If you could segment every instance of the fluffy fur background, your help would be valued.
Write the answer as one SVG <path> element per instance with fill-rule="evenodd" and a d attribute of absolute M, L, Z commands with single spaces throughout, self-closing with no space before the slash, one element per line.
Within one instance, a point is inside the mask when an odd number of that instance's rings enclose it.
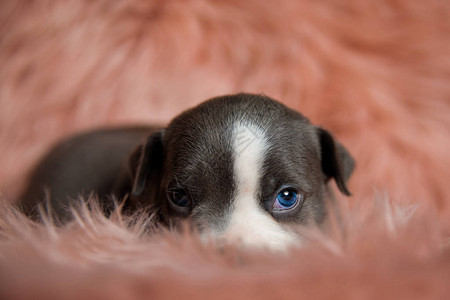
<path fill-rule="evenodd" d="M 450 257 L 444 239 L 450 235 L 450 155 L 450 117 L 450 5 L 448 1 L 276 1 L 142 1 L 136 0 L 42 1 L 1 1 L 0 6 L 0 186 L 4 202 L 15 200 L 31 167 L 50 145 L 62 136 L 89 128 L 107 125 L 138 123 L 163 123 L 184 109 L 213 96 L 237 92 L 263 92 L 302 112 L 314 122 L 328 128 L 347 146 L 359 164 L 349 186 L 354 195 L 343 209 L 345 230 L 333 230 L 303 249 L 294 251 L 289 258 L 263 253 L 252 255 L 231 249 L 232 254 L 220 255 L 214 248 L 202 247 L 188 234 L 178 238 L 144 233 L 139 225 L 129 225 L 119 217 L 108 221 L 94 213 L 65 228 L 31 224 L 5 206 L 1 209 L 0 270 L 0 295 L 17 296 L 117 298 L 155 296 L 250 296 L 279 297 L 296 295 L 351 298 L 445 297 L 449 295 Z M 379 200 L 392 210 L 373 209 L 374 200 L 386 197 L 391 201 Z M 412 205 L 417 208 L 411 218 L 403 217 Z"/>

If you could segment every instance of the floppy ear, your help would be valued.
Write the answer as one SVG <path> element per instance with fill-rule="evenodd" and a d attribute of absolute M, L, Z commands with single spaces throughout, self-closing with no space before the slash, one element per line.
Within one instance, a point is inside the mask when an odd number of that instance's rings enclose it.
<path fill-rule="evenodd" d="M 151 135 L 144 144 L 139 146 L 131 155 L 129 159 L 129 165 L 131 170 L 133 182 L 132 190 L 131 194 L 134 196 L 141 196 L 146 188 L 148 182 L 156 179 L 159 175 L 162 169 L 164 155 L 162 139 L 163 139 L 164 131 L 162 130 Z"/>
<path fill-rule="evenodd" d="M 346 149 L 340 143 L 336 141 L 330 133 L 322 128 L 318 128 L 318 133 L 321 150 L 321 166 L 327 181 L 332 177 L 334 178 L 339 189 L 342 193 L 348 196 L 351 196 L 346 184 L 353 171 L 355 164 L 354 160 Z"/>

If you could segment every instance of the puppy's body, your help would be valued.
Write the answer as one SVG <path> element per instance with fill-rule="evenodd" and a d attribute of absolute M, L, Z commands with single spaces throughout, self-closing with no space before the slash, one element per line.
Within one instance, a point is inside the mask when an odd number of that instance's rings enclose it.
<path fill-rule="evenodd" d="M 353 161 L 347 151 L 324 130 L 310 124 L 308 120 L 300 114 L 265 96 L 241 94 L 212 99 L 182 114 L 173 120 L 166 129 L 152 133 L 143 144 L 137 146 L 139 140 L 150 133 L 150 128 L 133 129 L 91 133 L 71 140 L 58 147 L 45 159 L 32 179 L 29 191 L 24 199 L 31 198 L 38 187 L 47 186 L 57 213 L 64 217 L 63 206 L 67 206 L 67 195 L 73 196 L 78 192 L 96 191 L 103 199 L 112 193 L 120 197 L 129 193 L 129 201 L 143 206 L 150 205 L 158 211 L 162 223 L 168 224 L 177 219 L 189 217 L 200 230 L 229 241 L 240 241 L 248 245 L 266 245 L 277 249 L 295 241 L 295 236 L 286 225 L 293 223 L 306 224 L 312 222 L 321 223 L 325 214 L 325 203 L 324 194 L 326 182 L 333 177 L 342 193 L 349 194 L 345 183 L 353 170 Z M 57 149 L 67 144 L 72 145 L 72 150 L 62 151 Z M 94 155 L 78 149 L 92 146 Z M 129 172 L 123 163 L 129 155 Z M 101 164 L 93 165 L 99 156 L 103 159 Z M 123 141 L 116 144 L 116 138 Z"/>
<path fill-rule="evenodd" d="M 131 179 L 128 169 L 128 161 L 130 153 L 148 136 L 158 130 L 150 127 L 127 127 L 95 130 L 72 137 L 61 142 L 52 149 L 33 171 L 29 185 L 21 197 L 21 206 L 26 213 L 34 218 L 39 218 L 37 204 L 48 199 L 54 214 L 62 221 L 67 221 L 71 218 L 70 208 L 80 197 L 87 198 L 94 192 L 99 197 L 106 209 L 112 208 L 113 202 L 112 195 L 121 198 L 131 189 Z"/>

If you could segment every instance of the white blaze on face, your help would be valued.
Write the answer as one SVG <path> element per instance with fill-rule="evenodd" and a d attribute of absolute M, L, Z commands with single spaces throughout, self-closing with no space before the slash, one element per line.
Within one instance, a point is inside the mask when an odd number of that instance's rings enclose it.
<path fill-rule="evenodd" d="M 261 207 L 259 197 L 260 189 L 259 182 L 261 174 L 261 170 L 265 154 L 268 148 L 268 143 L 261 129 L 251 124 L 236 123 L 234 127 L 233 134 L 234 177 L 236 189 L 235 193 L 235 197 L 229 212 L 227 226 L 221 237 L 230 242 L 239 242 L 246 246 L 253 247 L 265 247 L 273 249 L 285 249 L 287 245 L 297 243 L 297 236 L 292 232 L 282 227 L 265 209 Z"/>

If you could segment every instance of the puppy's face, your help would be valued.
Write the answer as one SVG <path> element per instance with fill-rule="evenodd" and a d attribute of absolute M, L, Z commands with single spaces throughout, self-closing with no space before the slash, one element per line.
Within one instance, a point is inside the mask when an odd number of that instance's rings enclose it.
<path fill-rule="evenodd" d="M 203 233 L 229 241 L 238 241 L 251 246 L 265 245 L 274 248 L 281 248 L 296 241 L 296 236 L 289 228 L 290 224 L 320 223 L 325 217 L 324 191 L 326 182 L 333 176 L 343 194 L 349 194 L 345 183 L 353 168 L 353 160 L 344 148 L 325 131 L 310 124 L 308 120 L 298 113 L 267 97 L 247 94 L 240 94 L 212 99 L 184 113 L 173 120 L 166 130 L 153 135 L 135 154 L 131 161 L 134 177 L 133 195 L 140 198 L 140 203 L 149 203 L 159 210 L 162 220 L 168 223 L 181 218 L 189 218 Z"/>

